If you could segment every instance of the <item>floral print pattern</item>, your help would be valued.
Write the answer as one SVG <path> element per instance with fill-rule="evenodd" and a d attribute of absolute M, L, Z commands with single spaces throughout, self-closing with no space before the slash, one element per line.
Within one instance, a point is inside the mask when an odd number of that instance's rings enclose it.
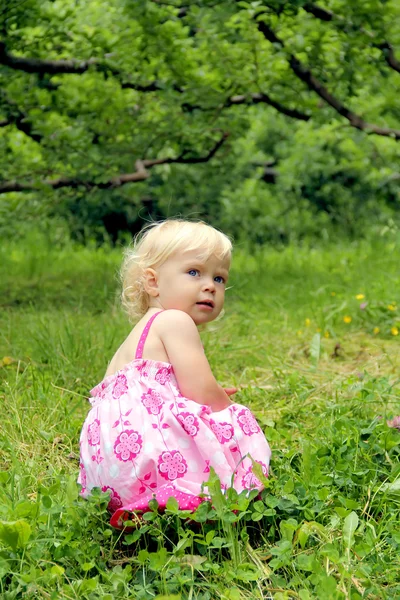
<path fill-rule="evenodd" d="M 171 376 L 170 378 L 171 368 L 169 367 L 161 367 L 157 372 L 155 376 L 155 380 L 162 385 L 164 385 L 168 382 L 170 382 Z"/>
<path fill-rule="evenodd" d="M 96 395 L 99 399 L 105 398 L 107 386 L 104 381 L 103 383 L 98 386 L 97 385 L 98 389 Z"/>
<path fill-rule="evenodd" d="M 194 414 L 186 412 L 181 413 L 176 416 L 178 420 L 187 434 L 193 437 L 197 435 L 199 428 L 199 423 L 197 419 Z"/>
<path fill-rule="evenodd" d="M 128 430 L 121 433 L 117 438 L 114 445 L 114 452 L 116 457 L 121 461 L 127 461 L 132 460 L 136 458 L 140 452 L 142 445 L 142 439 L 138 432 L 132 430 Z"/>
<path fill-rule="evenodd" d="M 118 399 L 123 395 L 127 393 L 128 387 L 127 380 L 126 376 L 122 373 L 118 373 L 116 378 L 115 383 L 113 387 L 112 395 L 114 399 Z"/>
<path fill-rule="evenodd" d="M 140 363 L 136 368 L 139 373 L 141 377 L 145 378 L 148 377 L 147 366 L 147 361 L 143 360 L 145 361 L 141 361 Z"/>
<path fill-rule="evenodd" d="M 149 414 L 156 415 L 160 413 L 163 402 L 160 393 L 152 389 L 148 389 L 148 392 L 142 395 L 141 399 L 143 404 L 146 408 Z"/>
<path fill-rule="evenodd" d="M 218 441 L 223 444 L 229 441 L 234 436 L 234 431 L 233 426 L 226 422 L 222 423 L 216 422 L 210 418 L 210 428 L 214 433 Z"/>
<path fill-rule="evenodd" d="M 158 469 L 161 476 L 168 480 L 174 480 L 180 477 L 183 477 L 187 470 L 187 464 L 181 453 L 177 450 L 163 452 L 159 457 L 158 462 Z"/>
<path fill-rule="evenodd" d="M 98 419 L 94 419 L 94 421 L 89 424 L 88 427 L 87 436 L 88 442 L 91 446 L 95 446 L 99 444 L 100 440 L 100 422 Z"/>
<path fill-rule="evenodd" d="M 261 431 L 256 420 L 249 409 L 245 408 L 240 411 L 237 418 L 239 425 L 244 433 L 249 436 L 260 432 Z"/>

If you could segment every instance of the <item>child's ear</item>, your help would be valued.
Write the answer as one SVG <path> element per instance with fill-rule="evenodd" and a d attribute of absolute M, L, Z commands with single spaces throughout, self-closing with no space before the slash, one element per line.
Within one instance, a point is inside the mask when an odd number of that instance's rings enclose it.
<path fill-rule="evenodd" d="M 148 267 L 144 272 L 144 286 L 145 290 L 150 296 L 155 297 L 159 296 L 157 274 L 155 270 Z"/>

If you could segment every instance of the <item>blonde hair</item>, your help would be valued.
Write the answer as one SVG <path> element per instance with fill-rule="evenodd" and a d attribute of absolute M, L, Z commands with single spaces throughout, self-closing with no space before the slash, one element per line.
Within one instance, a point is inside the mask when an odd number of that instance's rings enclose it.
<path fill-rule="evenodd" d="M 194 222 L 176 219 L 172 219 L 150 225 L 144 228 L 135 238 L 132 246 L 125 251 L 123 263 L 121 269 L 122 291 L 121 297 L 123 306 L 131 320 L 143 316 L 149 308 L 149 297 L 144 287 L 144 273 L 146 269 L 160 267 L 174 252 L 198 250 L 200 260 L 206 260 L 212 255 L 216 255 L 220 260 L 230 259 L 232 248 L 232 243 L 226 235 L 203 222 Z"/>

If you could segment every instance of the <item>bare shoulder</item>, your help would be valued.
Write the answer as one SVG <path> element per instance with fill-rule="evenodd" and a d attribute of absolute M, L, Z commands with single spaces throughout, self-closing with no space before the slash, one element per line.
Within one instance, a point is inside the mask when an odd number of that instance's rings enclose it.
<path fill-rule="evenodd" d="M 175 333 L 180 332 L 196 334 L 198 337 L 198 330 L 192 318 L 186 313 L 180 310 L 174 309 L 170 309 L 162 312 L 158 317 L 156 321 L 157 329 L 161 335 L 164 333 L 168 333 L 172 331 Z"/>

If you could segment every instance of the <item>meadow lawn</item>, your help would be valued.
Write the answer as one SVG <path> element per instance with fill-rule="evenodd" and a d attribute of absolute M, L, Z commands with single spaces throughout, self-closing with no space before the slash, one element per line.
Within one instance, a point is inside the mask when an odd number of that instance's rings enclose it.
<path fill-rule="evenodd" d="M 347 600 L 400 598 L 400 420 L 391 422 L 400 412 L 400 299 L 399 240 L 392 237 L 312 248 L 261 249 L 251 254 L 240 248 L 236 250 L 223 318 L 202 331 L 207 355 L 219 383 L 241 388 L 235 399 L 253 409 L 272 447 L 272 469 L 261 498 L 221 494 L 216 479 L 211 477 L 212 502 L 204 502 L 190 519 L 171 502 L 166 513 L 148 512 L 142 525 L 126 534 L 112 529 L 107 522 L 107 495 L 98 493 L 88 502 L 78 497 L 77 477 L 80 428 L 89 407 L 86 399 L 91 388 L 102 379 L 110 357 L 131 327 L 119 307 L 117 271 L 121 260 L 121 248 L 64 246 L 34 236 L 25 242 L 4 243 L 0 251 L 0 394 L 2 410 L 0 424 L 0 598 L 5 599 L 125 599 L 192 600 L 297 599 Z"/>

